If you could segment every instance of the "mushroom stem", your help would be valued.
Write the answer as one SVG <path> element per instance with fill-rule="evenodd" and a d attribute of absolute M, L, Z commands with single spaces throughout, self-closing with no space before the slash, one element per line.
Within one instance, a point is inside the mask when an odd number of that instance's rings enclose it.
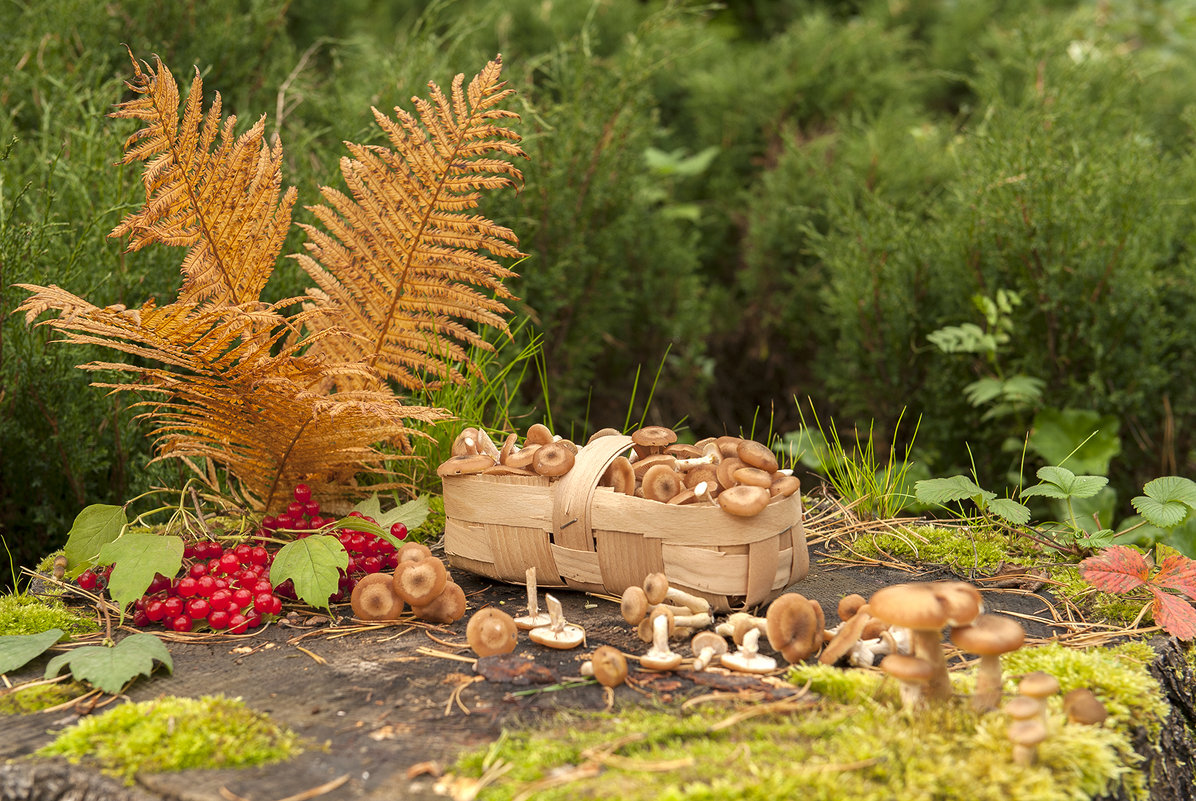
<path fill-rule="evenodd" d="M 946 661 L 941 645 L 941 631 L 928 629 L 911 629 L 912 650 L 914 655 L 928 662 L 932 668 L 932 674 L 926 685 L 925 693 L 927 698 L 936 701 L 946 701 L 952 697 L 952 686 L 950 682 Z"/>
<path fill-rule="evenodd" d="M 533 618 L 539 613 L 537 594 L 536 575 L 536 571 L 534 566 L 527 568 L 525 575 L 527 590 L 527 599 L 528 615 Z"/>
<path fill-rule="evenodd" d="M 666 599 L 682 605 L 695 613 L 709 612 L 711 608 L 710 603 L 705 599 L 686 592 L 677 588 L 670 586 L 666 592 Z"/>
<path fill-rule="evenodd" d="M 1003 688 L 1000 654 L 981 655 L 976 675 L 976 682 L 972 702 L 973 708 L 979 711 L 986 711 L 998 708 L 1001 699 Z"/>

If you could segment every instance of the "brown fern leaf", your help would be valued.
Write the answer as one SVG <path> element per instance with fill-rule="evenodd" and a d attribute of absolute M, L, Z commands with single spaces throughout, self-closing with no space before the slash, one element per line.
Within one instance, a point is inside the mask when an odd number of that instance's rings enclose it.
<path fill-rule="evenodd" d="M 127 139 L 122 164 L 147 161 L 142 177 L 147 199 L 141 210 L 128 216 L 109 234 L 114 237 L 130 235 L 129 250 L 136 250 L 154 242 L 189 248 L 181 267 L 184 278 L 179 300 L 190 304 L 205 301 L 238 305 L 257 301 L 273 269 L 288 230 L 296 194 L 293 187 L 281 192 L 281 145 L 276 140 L 271 148 L 264 140 L 264 117 L 240 136 L 235 135 L 236 116 L 221 119 L 221 101 L 218 93 L 205 114 L 202 108 L 202 80 L 196 72 L 179 118 L 179 89 L 170 71 L 155 57 L 155 68 L 133 58 L 134 78 L 126 84 L 138 97 L 117 106 L 111 117 L 141 120 L 145 125 Z"/>
<path fill-rule="evenodd" d="M 501 58 L 491 61 L 464 89 L 464 75 L 454 78 L 450 99 L 434 84 L 430 84 L 430 99 L 413 98 L 418 117 L 396 107 L 394 120 L 374 109 L 374 116 L 394 149 L 346 144 L 352 156 L 341 159 L 341 170 L 351 196 L 322 186 L 325 204 L 310 208 L 327 232 L 305 224 L 307 253 L 295 256 L 319 287 L 310 293 L 316 308 L 326 312 L 326 321 L 309 326 L 338 325 L 355 336 L 325 338 L 320 349 L 337 361 L 363 361 L 405 388 L 414 389 L 444 380 L 464 382 L 457 365 L 467 361 L 467 347 L 492 348 L 473 325 L 491 326 L 508 334 L 505 301 L 513 298 L 501 281 L 516 274 L 494 260 L 521 258 L 514 232 L 470 211 L 476 209 L 482 191 L 521 184 L 522 175 L 506 158 L 527 156 L 518 145 L 519 136 L 503 124 L 518 115 L 498 106 L 514 92 L 499 81 Z"/>

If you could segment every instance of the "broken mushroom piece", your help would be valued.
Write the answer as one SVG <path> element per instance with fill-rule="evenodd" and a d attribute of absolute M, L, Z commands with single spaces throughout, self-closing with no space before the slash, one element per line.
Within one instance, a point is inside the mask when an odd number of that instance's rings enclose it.
<path fill-rule="evenodd" d="M 811 601 L 797 592 L 783 593 L 771 603 L 766 614 L 766 633 L 770 646 L 777 651 L 791 664 L 799 662 L 817 651 L 821 645 L 823 626 L 819 618 L 820 607 L 816 611 Z"/>
<path fill-rule="evenodd" d="M 393 589 L 392 577 L 385 573 L 371 573 L 358 580 L 351 594 L 351 604 L 354 615 L 359 620 L 372 621 L 395 620 L 403 613 L 405 605 L 403 599 L 397 596 Z"/>
<path fill-rule="evenodd" d="M 668 642 L 671 620 L 671 615 L 656 615 L 652 619 L 652 646 L 640 660 L 641 667 L 654 671 L 667 671 L 675 669 L 682 661 L 681 655 L 671 651 Z"/>
<path fill-rule="evenodd" d="M 1002 692 L 1001 655 L 1019 649 L 1025 642 L 1025 631 L 1021 624 L 1011 618 L 997 615 L 983 614 L 975 618 L 972 625 L 952 628 L 950 635 L 951 641 L 962 650 L 980 656 L 980 661 L 977 669 L 975 689 L 972 698 L 972 708 L 978 712 L 990 711 L 998 707 Z"/>
<path fill-rule="evenodd" d="M 466 627 L 466 637 L 470 648 L 480 657 L 514 652 L 517 642 L 517 629 L 514 619 L 508 614 L 494 607 L 486 607 L 473 614 Z"/>
<path fill-rule="evenodd" d="M 451 581 L 447 581 L 439 595 L 428 604 L 421 606 L 412 606 L 412 612 L 416 617 L 427 622 L 439 624 L 446 624 L 455 622 L 464 616 L 466 609 L 466 601 L 464 593 L 460 586 Z"/>
<path fill-rule="evenodd" d="M 528 601 L 527 605 L 528 611 L 526 615 L 514 618 L 514 623 L 518 629 L 528 631 L 540 626 L 549 625 L 551 621 L 548 614 L 539 610 L 537 596 L 536 573 L 535 567 L 531 566 L 525 572 L 525 578 Z"/>
<path fill-rule="evenodd" d="M 545 598 L 550 620 L 549 625 L 532 629 L 529 633 L 529 638 L 536 643 L 557 649 L 569 649 L 581 645 L 584 640 L 584 630 L 580 627 L 569 623 L 565 620 L 559 600 L 550 594 L 546 594 Z"/>
<path fill-rule="evenodd" d="M 735 652 L 724 653 L 720 657 L 720 664 L 728 669 L 751 673 L 768 673 L 776 669 L 777 663 L 775 659 L 758 653 L 758 644 L 762 630 L 753 627 L 746 630 L 742 641 Z"/>
<path fill-rule="evenodd" d="M 693 670 L 702 671 L 712 662 L 715 657 L 727 653 L 728 647 L 725 638 L 711 631 L 703 631 L 694 635 L 689 644 L 694 655 Z"/>
<path fill-rule="evenodd" d="M 441 594 L 447 582 L 447 572 L 442 562 L 436 558 L 425 558 L 417 561 L 401 561 L 395 570 L 393 576 L 393 591 L 403 600 L 413 607 L 428 605 Z"/>
<path fill-rule="evenodd" d="M 626 659 L 620 651 L 612 646 L 604 645 L 595 650 L 590 660 L 583 663 L 580 671 L 583 676 L 592 676 L 604 687 L 612 688 L 623 684 L 628 674 L 628 667 Z"/>
<path fill-rule="evenodd" d="M 862 634 L 864 629 L 872 619 L 867 604 L 864 604 L 839 626 L 833 637 L 829 641 L 819 657 L 819 663 L 826 665 L 834 665 L 849 654 L 853 648 L 862 638 Z M 841 601 L 840 610 L 844 607 Z"/>
<path fill-rule="evenodd" d="M 912 656 L 900 654 L 889 654 L 881 661 L 880 666 L 885 673 L 898 681 L 900 686 L 899 693 L 903 709 L 913 709 L 923 701 L 925 687 L 933 675 L 933 666 L 925 660 Z"/>
<path fill-rule="evenodd" d="M 475 454 L 479 453 L 478 442 L 478 430 L 473 427 L 465 427 L 457 436 L 451 446 L 450 451 L 450 456 L 461 456 Z"/>
<path fill-rule="evenodd" d="M 932 675 L 927 684 L 926 693 L 929 699 L 935 701 L 945 701 L 951 698 L 952 690 L 941 642 L 942 631 L 947 622 L 947 614 L 941 601 L 930 583 L 913 583 L 888 586 L 874 593 L 869 601 L 871 615 L 893 626 L 905 627 L 911 630 L 913 655 L 925 660 L 932 666 Z"/>

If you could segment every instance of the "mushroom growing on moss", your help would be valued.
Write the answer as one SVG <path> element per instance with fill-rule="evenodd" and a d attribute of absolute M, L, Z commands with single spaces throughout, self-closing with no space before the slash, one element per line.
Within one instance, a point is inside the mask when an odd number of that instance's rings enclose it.
<path fill-rule="evenodd" d="M 904 709 L 912 709 L 920 704 L 924 695 L 923 690 L 933 674 L 933 666 L 925 660 L 912 656 L 900 654 L 888 654 L 879 665 L 884 672 L 898 681 L 900 685 L 899 695 Z"/>
<path fill-rule="evenodd" d="M 467 625 L 466 636 L 470 648 L 480 657 L 510 653 L 515 649 L 517 642 L 517 630 L 514 619 L 506 613 L 494 607 L 486 607 L 473 614 Z"/>
<path fill-rule="evenodd" d="M 970 626 L 956 627 L 951 630 L 951 641 L 966 652 L 977 654 L 980 658 L 972 701 L 973 708 L 980 713 L 998 708 L 1002 692 L 1001 655 L 1020 648 L 1025 640 L 1025 632 L 1021 624 L 1011 618 L 989 614 L 981 614 Z"/>

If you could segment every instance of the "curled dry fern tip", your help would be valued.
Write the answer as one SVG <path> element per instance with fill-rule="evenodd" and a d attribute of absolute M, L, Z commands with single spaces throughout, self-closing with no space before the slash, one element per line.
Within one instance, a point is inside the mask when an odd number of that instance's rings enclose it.
<path fill-rule="evenodd" d="M 493 259 L 519 257 L 512 232 L 470 213 L 483 190 L 519 184 L 520 173 L 500 156 L 522 156 L 517 136 L 500 124 L 514 114 L 497 107 L 510 93 L 498 81 L 497 59 L 464 89 L 459 75 L 449 100 L 433 86 L 431 101 L 415 101 L 422 121 L 398 109 L 396 123 L 375 112 L 396 150 L 352 145 L 342 167 L 352 198 L 325 187 L 324 196 L 332 205 L 313 209 L 332 234 L 307 226 L 313 255 L 298 257 L 320 286 L 298 313 L 285 313 L 302 298 L 264 304 L 259 297 L 280 254 L 296 192 L 281 189 L 281 145 L 264 143 L 264 118 L 240 136 L 234 136 L 235 117 L 221 118 L 219 95 L 204 113 L 201 80 L 196 74 L 180 114 L 178 87 L 168 69 L 156 60 L 155 67 L 133 60 L 134 76 L 127 86 L 138 96 L 118 106 L 112 116 L 140 120 L 144 125 L 126 141 L 123 164 L 144 161 L 145 204 L 113 230 L 135 250 L 152 243 L 186 247 L 179 300 L 171 304 L 100 308 L 57 286 L 19 285 L 32 293 L 19 307 L 31 324 L 49 311 L 59 314 L 40 321 L 63 333 L 65 342 L 103 346 L 138 358 L 139 362 L 91 362 L 81 368 L 132 375 L 131 383 L 94 383 L 114 391 L 137 392 L 160 458 L 179 458 L 211 483 L 213 463 L 227 470 L 229 488 L 250 505 L 270 513 L 287 504 L 289 487 L 304 480 L 325 503 L 354 492 L 358 474 L 383 473 L 394 448 L 406 453 L 422 426 L 450 416 L 447 410 L 403 404 L 386 379 L 411 388 L 420 372 L 457 378 L 456 363 L 469 363 L 463 345 L 487 345 L 470 326 L 490 325 L 506 331 L 503 279 L 514 274 Z M 384 475 L 370 490 L 398 487 L 393 477 Z"/>

